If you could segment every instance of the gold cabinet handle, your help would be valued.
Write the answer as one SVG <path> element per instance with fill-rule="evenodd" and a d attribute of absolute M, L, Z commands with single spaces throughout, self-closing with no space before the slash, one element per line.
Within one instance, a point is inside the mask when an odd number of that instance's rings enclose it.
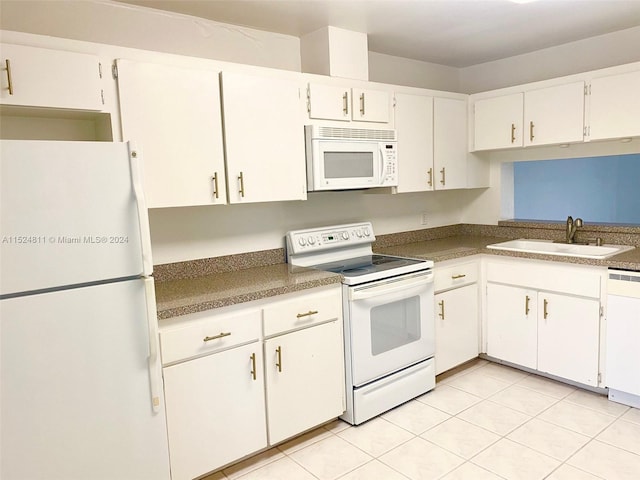
<path fill-rule="evenodd" d="M 433 168 L 429 168 L 428 173 L 427 171 L 428 177 L 428 186 L 432 187 L 433 185 Z"/>
<path fill-rule="evenodd" d="M 345 115 L 347 115 L 349 114 L 348 101 L 348 92 L 345 91 L 343 95 L 343 111 Z"/>
<path fill-rule="evenodd" d="M 456 274 L 458 275 L 453 275 L 450 277 L 454 280 L 464 278 L 466 277 L 466 274 Z"/>
<path fill-rule="evenodd" d="M 251 365 L 251 370 L 250 374 L 251 374 L 253 380 L 255 381 L 257 377 L 256 372 L 256 354 L 254 353 L 252 353 L 251 357 L 250 355 Z"/>
<path fill-rule="evenodd" d="M 446 181 L 445 174 L 445 167 L 444 166 L 440 172 L 442 178 L 440 182 L 442 185 L 445 185 Z"/>
<path fill-rule="evenodd" d="M 525 316 L 529 316 L 528 315 L 530 311 L 530 298 L 527 294 L 527 296 L 525 296 Z"/>
<path fill-rule="evenodd" d="M 278 372 L 281 372 L 282 370 L 282 351 L 281 346 L 278 346 L 276 349 L 276 353 L 277 357 L 276 366 L 278 370 Z"/>
<path fill-rule="evenodd" d="M 533 121 L 530 121 L 530 141 L 532 142 L 534 139 L 535 138 L 534 133 L 534 125 Z"/>
<path fill-rule="evenodd" d="M 10 60 L 6 58 L 5 62 L 7 75 L 8 87 L 9 95 L 13 95 L 13 88 L 11 70 Z"/>
<path fill-rule="evenodd" d="M 238 175 L 239 187 L 239 192 L 242 198 L 243 197 L 245 196 L 244 185 L 243 172 L 240 172 L 239 177 Z"/>
<path fill-rule="evenodd" d="M 218 180 L 218 176 L 217 172 L 215 172 L 212 178 L 214 188 L 213 193 L 213 195 L 216 199 L 219 198 Z"/>
<path fill-rule="evenodd" d="M 440 310 L 441 310 L 439 314 L 440 318 L 444 320 L 445 318 L 445 309 L 444 300 L 440 301 L 442 302 L 438 302 L 439 307 L 440 305 Z"/>
<path fill-rule="evenodd" d="M 223 338 L 231 335 L 231 332 L 221 332 L 220 334 L 213 336 L 208 336 L 204 337 L 203 341 L 206 342 L 208 342 L 217 339 Z"/>
<path fill-rule="evenodd" d="M 361 116 L 364 116 L 365 114 L 365 95 L 363 92 L 360 96 L 360 110 Z"/>
<path fill-rule="evenodd" d="M 512 123 L 511 126 L 511 142 L 512 144 L 515 143 L 515 133 L 516 127 L 514 123 Z"/>
<path fill-rule="evenodd" d="M 311 310 L 305 313 L 299 313 L 295 316 L 299 319 L 305 317 L 314 315 L 320 313 L 316 310 Z"/>
<path fill-rule="evenodd" d="M 548 300 L 546 299 L 544 299 L 543 305 L 543 315 L 544 319 L 547 319 L 548 315 Z"/>

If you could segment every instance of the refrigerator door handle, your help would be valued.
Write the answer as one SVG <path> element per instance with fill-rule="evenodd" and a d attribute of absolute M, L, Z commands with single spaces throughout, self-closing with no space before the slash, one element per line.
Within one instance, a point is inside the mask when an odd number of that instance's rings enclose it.
<path fill-rule="evenodd" d="M 160 371 L 158 364 L 159 360 L 158 343 L 158 326 L 155 298 L 154 278 L 144 278 L 148 330 L 149 340 L 149 350 L 148 365 L 152 406 L 154 412 L 158 413 L 160 410 L 160 403 L 162 392 L 162 383 Z"/>
<path fill-rule="evenodd" d="M 148 214 L 144 193 L 141 166 L 141 153 L 132 142 L 128 142 L 130 165 L 131 169 L 133 189 L 136 201 L 139 220 L 141 243 L 141 249 L 143 265 L 143 276 L 150 276 L 153 272 L 153 266 L 151 254 L 151 241 Z"/>

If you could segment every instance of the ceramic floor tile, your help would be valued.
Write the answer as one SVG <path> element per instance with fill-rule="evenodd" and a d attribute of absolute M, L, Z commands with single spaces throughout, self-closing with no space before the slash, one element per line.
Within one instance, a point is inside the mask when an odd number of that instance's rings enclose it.
<path fill-rule="evenodd" d="M 511 408 L 531 416 L 537 415 L 559 401 L 558 399 L 516 385 L 512 385 L 506 389 L 499 392 L 488 399 L 492 401 Z"/>
<path fill-rule="evenodd" d="M 567 461 L 568 464 L 577 468 L 588 472 L 608 480 L 637 480 L 640 475 L 640 456 L 601 442 L 594 439 Z"/>
<path fill-rule="evenodd" d="M 344 430 L 352 427 L 353 426 L 346 422 L 339 419 L 331 422 L 323 426 L 323 428 L 335 434 L 336 434 Z"/>
<path fill-rule="evenodd" d="M 462 457 L 469 459 L 493 443 L 499 440 L 501 437 L 489 431 L 457 418 L 451 418 L 422 434 L 421 437 Z"/>
<path fill-rule="evenodd" d="M 306 447 L 323 439 L 332 436 L 331 432 L 324 428 L 319 428 L 296 437 L 278 446 L 277 449 L 286 454 L 290 454 L 296 451 Z"/>
<path fill-rule="evenodd" d="M 431 480 L 439 478 L 464 463 L 463 459 L 421 438 L 417 437 L 403 444 L 380 457 L 379 460 L 412 480 Z"/>
<path fill-rule="evenodd" d="M 554 459 L 507 439 L 502 439 L 485 450 L 472 459 L 472 462 L 490 471 L 507 479 L 530 480 L 536 480 L 543 479 L 562 463 Z"/>
<path fill-rule="evenodd" d="M 514 383 L 528 377 L 530 374 L 514 368 L 494 363 L 490 363 L 480 368 L 477 372 L 511 383 Z"/>
<path fill-rule="evenodd" d="M 417 398 L 416 400 L 431 406 L 452 415 L 456 415 L 467 408 L 481 401 L 482 398 L 471 394 L 448 385 L 438 386 L 430 392 Z"/>
<path fill-rule="evenodd" d="M 592 437 L 599 433 L 616 420 L 616 417 L 599 412 L 592 409 L 568 402 L 561 401 L 545 411 L 538 416 L 539 419 L 564 427 L 576 432 Z"/>
<path fill-rule="evenodd" d="M 407 477 L 401 474 L 377 460 L 374 460 L 341 477 L 340 480 L 407 480 Z"/>
<path fill-rule="evenodd" d="M 558 460 L 564 461 L 580 449 L 584 445 L 591 440 L 591 438 L 556 425 L 534 418 L 517 429 L 507 436 L 507 438 Z"/>
<path fill-rule="evenodd" d="M 634 408 L 632 408 L 624 414 L 621 418 L 624 420 L 632 422 L 638 424 L 640 424 L 640 409 Z"/>
<path fill-rule="evenodd" d="M 315 476 L 308 472 L 294 461 L 287 457 L 285 457 L 270 463 L 240 477 L 238 480 L 289 480 L 293 479 L 300 480 L 317 480 Z"/>
<path fill-rule="evenodd" d="M 601 478 L 588 473 L 566 464 L 563 464 L 550 475 L 547 478 L 547 480 L 600 480 Z"/>
<path fill-rule="evenodd" d="M 349 472 L 370 461 L 372 457 L 341 438 L 331 434 L 331 436 L 290 454 L 289 457 L 315 476 L 322 480 L 334 479 Z"/>
<path fill-rule="evenodd" d="M 486 398 L 508 387 L 511 383 L 492 377 L 480 373 L 481 368 L 458 378 L 447 384 L 451 386 L 480 397 Z"/>
<path fill-rule="evenodd" d="M 502 478 L 472 463 L 467 462 L 443 477 L 442 480 L 502 480 Z"/>
<path fill-rule="evenodd" d="M 413 400 L 393 409 L 382 415 L 382 418 L 417 435 L 422 433 L 432 427 L 450 418 L 450 415 L 423 403 Z"/>
<path fill-rule="evenodd" d="M 640 455 L 640 424 L 637 424 L 620 419 L 616 421 L 595 438 L 598 440 L 605 443 L 621 448 L 637 455 Z"/>
<path fill-rule="evenodd" d="M 532 418 L 530 416 L 493 402 L 485 400 L 460 413 L 457 417 L 498 434 L 499 435 L 506 435 Z"/>
<path fill-rule="evenodd" d="M 362 424 L 339 432 L 337 435 L 371 455 L 376 457 L 392 449 L 414 437 L 414 434 L 380 417 L 377 417 Z"/>
<path fill-rule="evenodd" d="M 517 382 L 517 385 L 523 387 L 536 391 L 540 393 L 560 399 L 564 398 L 576 390 L 576 388 L 568 385 L 535 375 L 531 375 Z"/>
<path fill-rule="evenodd" d="M 224 469 L 223 472 L 228 478 L 235 479 L 274 461 L 284 457 L 284 453 L 275 448 L 269 450 L 249 458 Z"/>
<path fill-rule="evenodd" d="M 597 410 L 603 413 L 615 416 L 619 416 L 626 412 L 630 407 L 617 403 L 608 400 L 607 396 L 583 390 L 576 390 L 563 400 L 566 401 Z"/>

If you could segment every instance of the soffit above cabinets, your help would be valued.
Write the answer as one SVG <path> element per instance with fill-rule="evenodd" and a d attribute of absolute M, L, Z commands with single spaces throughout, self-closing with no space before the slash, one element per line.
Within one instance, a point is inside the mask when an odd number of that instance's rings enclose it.
<path fill-rule="evenodd" d="M 369 51 L 451 66 L 459 68 L 509 57 L 588 38 L 640 26 L 640 0 L 604 0 L 540 1 L 521 4 L 506 0 L 300 0 L 125 0 L 119 2 L 185 14 L 231 24 L 300 37 L 328 25 L 368 34 Z"/>

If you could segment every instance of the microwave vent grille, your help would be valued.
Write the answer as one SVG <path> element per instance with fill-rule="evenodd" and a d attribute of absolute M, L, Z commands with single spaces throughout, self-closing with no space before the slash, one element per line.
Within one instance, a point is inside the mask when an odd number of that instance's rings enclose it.
<path fill-rule="evenodd" d="M 324 127 L 319 127 L 318 132 L 321 138 L 334 138 L 339 139 L 343 138 L 348 139 L 376 140 L 389 141 L 396 141 L 396 134 L 395 130 L 362 129 L 352 128 L 328 127 Z"/>

